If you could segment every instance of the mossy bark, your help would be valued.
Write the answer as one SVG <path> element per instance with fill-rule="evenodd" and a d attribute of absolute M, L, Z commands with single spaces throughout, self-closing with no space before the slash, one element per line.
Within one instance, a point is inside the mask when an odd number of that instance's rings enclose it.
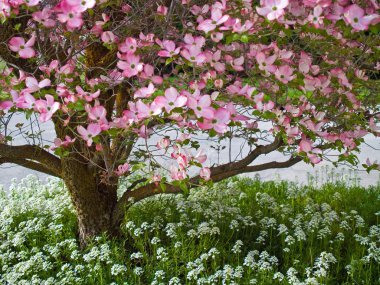
<path fill-rule="evenodd" d="M 72 159 L 67 159 L 62 159 L 62 176 L 70 194 L 72 202 L 77 214 L 79 230 L 79 239 L 82 246 L 85 246 L 91 238 L 106 233 L 110 235 L 117 235 L 119 232 L 119 225 L 113 225 L 112 220 L 113 211 L 117 202 L 117 188 L 113 185 L 107 185 L 99 181 L 99 177 L 90 171 L 87 164 L 83 164 Z"/>

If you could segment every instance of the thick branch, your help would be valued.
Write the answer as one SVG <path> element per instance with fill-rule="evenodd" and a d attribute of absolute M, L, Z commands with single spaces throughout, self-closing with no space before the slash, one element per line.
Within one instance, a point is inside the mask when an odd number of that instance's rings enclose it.
<path fill-rule="evenodd" d="M 29 162 L 24 164 L 26 168 L 28 164 L 33 167 L 40 166 L 52 173 L 56 176 L 60 178 L 62 170 L 61 165 L 61 160 L 57 157 L 43 149 L 38 146 L 28 145 L 15 146 L 0 144 L 0 159 L 7 161 L 17 161 L 21 162 L 21 160 Z M 46 172 L 47 171 L 41 171 Z"/>
<path fill-rule="evenodd" d="M 260 165 L 248 166 L 244 168 L 244 172 L 256 172 L 271 169 L 287 168 L 292 166 L 301 161 L 302 161 L 302 157 L 296 156 L 297 157 L 292 157 L 288 160 L 283 162 L 272 161 L 272 162 L 265 163 Z"/>
<path fill-rule="evenodd" d="M 56 174 L 56 173 L 47 168 L 43 165 L 37 162 L 31 161 L 31 160 L 12 158 L 14 159 L 0 158 L 0 165 L 6 163 L 16 164 L 23 167 L 47 174 L 53 176 L 60 178 L 61 178 L 61 176 Z"/>
<path fill-rule="evenodd" d="M 258 156 L 265 154 L 267 154 L 276 150 L 280 147 L 282 146 L 283 142 L 281 138 L 279 137 L 275 137 L 274 141 L 270 144 L 266 145 L 261 145 L 257 147 L 243 159 L 235 163 L 232 163 L 232 167 L 235 168 L 240 168 L 248 165 L 254 161 Z"/>

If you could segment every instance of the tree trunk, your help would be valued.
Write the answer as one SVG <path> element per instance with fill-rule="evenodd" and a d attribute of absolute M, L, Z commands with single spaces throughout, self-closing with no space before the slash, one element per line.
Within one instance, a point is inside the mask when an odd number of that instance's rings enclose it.
<path fill-rule="evenodd" d="M 88 165 L 81 163 L 69 158 L 64 158 L 62 161 L 62 175 L 71 197 L 71 199 L 77 214 L 79 229 L 79 239 L 82 247 L 86 246 L 90 238 L 105 233 L 112 235 L 118 234 L 119 230 L 118 225 L 114 226 L 112 223 L 112 214 L 117 201 L 117 185 L 106 185 L 100 182 L 98 176 L 88 169 Z"/>

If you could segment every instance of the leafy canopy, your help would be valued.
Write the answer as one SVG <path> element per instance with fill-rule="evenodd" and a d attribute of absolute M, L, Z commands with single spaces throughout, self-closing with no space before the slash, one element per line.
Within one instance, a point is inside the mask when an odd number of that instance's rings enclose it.
<path fill-rule="evenodd" d="M 76 152 L 97 166 L 106 181 L 144 168 L 150 181 L 187 180 L 191 171 L 196 171 L 204 181 L 212 178 L 212 167 L 220 162 L 212 162 L 202 142 L 208 137 L 216 145 L 224 140 L 242 143 L 242 153 L 255 149 L 264 142 L 279 142 L 274 149 L 314 164 L 326 159 L 329 150 L 339 150 L 337 162 L 358 163 L 355 153 L 367 134 L 379 135 L 379 33 L 380 18 L 376 1 L 322 0 L 236 0 L 209 1 L 201 0 L 163 1 L 140 0 L 136 1 L 76 0 L 44 1 L 37 0 L 21 1 L 0 0 L 0 13 L 3 45 L 0 50 L 0 55 L 5 64 L 0 75 L 1 88 L 0 109 L 2 120 L 16 112 L 24 112 L 28 118 L 37 113 L 39 122 L 53 122 L 58 136 L 48 148 L 61 158 Z M 12 139 L 4 123 L 0 128 L 0 143 L 11 144 Z M 368 170 L 378 168 L 377 162 L 367 161 Z M 150 140 L 154 135 L 155 143 Z"/>

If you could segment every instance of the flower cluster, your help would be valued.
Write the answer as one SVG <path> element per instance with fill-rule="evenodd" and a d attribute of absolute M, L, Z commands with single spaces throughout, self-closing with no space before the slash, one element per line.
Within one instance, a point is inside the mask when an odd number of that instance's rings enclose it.
<path fill-rule="evenodd" d="M 35 177 L 31 176 L 11 186 L 10 193 L 0 195 L 0 205 L 3 210 L 0 214 L 0 282 L 7 284 L 96 284 L 100 282 L 111 284 L 315 284 L 334 282 L 341 284 L 356 282 L 369 285 L 378 282 L 380 258 L 380 227 L 376 222 L 379 206 L 379 187 L 365 189 L 344 184 L 326 184 L 321 189 L 282 182 L 261 182 L 252 179 L 230 180 L 213 187 L 204 187 L 192 190 L 188 197 L 164 195 L 133 205 L 122 228 L 125 236 L 121 241 L 109 240 L 99 236 L 85 249 L 80 249 L 76 241 L 76 219 L 66 190 L 61 181 L 51 180 L 46 184 L 41 184 Z"/>

